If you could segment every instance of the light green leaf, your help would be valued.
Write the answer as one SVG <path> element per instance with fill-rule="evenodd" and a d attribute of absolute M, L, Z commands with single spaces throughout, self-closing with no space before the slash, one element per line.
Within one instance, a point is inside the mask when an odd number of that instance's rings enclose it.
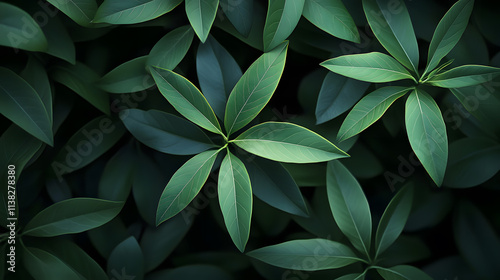
<path fill-rule="evenodd" d="M 0 113 L 31 134 L 42 141 L 53 146 L 53 136 L 51 119 L 43 102 L 39 95 L 31 85 L 15 73 L 6 68 L 0 67 Z"/>
<path fill-rule="evenodd" d="M 43 280 L 64 279 L 81 279 L 81 275 L 75 271 L 60 259 L 52 254 L 46 251 L 37 248 L 27 247 L 22 246 L 23 256 L 23 260 L 24 266 L 31 276 L 35 279 Z"/>
<path fill-rule="evenodd" d="M 303 240 L 295 240 L 261 248 L 247 253 L 247 255 L 269 264 L 287 269 L 301 270 L 306 271 L 315 271 L 319 270 L 340 268 L 356 262 L 361 261 L 350 248 L 345 245 L 338 242 L 324 239 L 307 239 Z M 314 266 L 307 260 L 314 260 Z"/>
<path fill-rule="evenodd" d="M 444 16 L 439 23 L 432 38 L 429 48 L 427 66 L 422 76 L 435 68 L 439 63 L 455 46 L 461 37 L 467 26 L 474 4 L 474 0 L 461 0 L 456 2 Z"/>
<path fill-rule="evenodd" d="M 4 2 L 0 2 L 0 35 L 0 45 L 11 47 L 15 49 L 21 49 L 29 51 L 46 51 L 48 47 L 47 40 L 42 30 L 35 20 L 26 12 L 18 7 Z"/>
<path fill-rule="evenodd" d="M 53 123 L 53 100 L 52 91 L 48 76 L 43 65 L 42 65 L 40 61 L 31 55 L 26 66 L 20 75 L 27 82 L 31 85 L 38 95 L 43 103 L 47 112 L 48 118 L 49 116 L 51 127 Z"/>
<path fill-rule="evenodd" d="M 65 1 L 57 0 L 46 0 L 50 3 L 65 14 L 74 21 L 80 25 L 86 27 L 90 26 L 98 8 L 96 0 L 63 0 Z"/>
<path fill-rule="evenodd" d="M 189 160 L 177 170 L 168 183 L 162 194 L 158 205 L 156 217 L 156 223 L 157 225 L 174 216 L 186 207 L 194 198 L 198 193 L 206 181 L 209 175 L 216 158 L 216 157 L 220 150 L 211 150 L 200 153 Z"/>
<path fill-rule="evenodd" d="M 464 65 L 449 70 L 440 74 L 435 75 L 427 81 L 432 85 L 437 86 L 445 88 L 458 88 L 476 85 L 492 81 L 496 77 L 500 74 L 500 68 L 478 65 Z"/>
<path fill-rule="evenodd" d="M 365 278 L 365 273 L 367 272 L 364 272 L 360 274 L 358 273 L 356 273 L 345 275 L 341 277 L 334 279 L 337 280 L 364 280 Z"/>
<path fill-rule="evenodd" d="M 253 1 L 240 1 L 236 2 L 232 0 L 220 0 L 220 6 L 224 13 L 227 17 L 231 23 L 242 36 L 247 37 L 249 36 L 254 21 L 253 6 Z"/>
<path fill-rule="evenodd" d="M 365 14 L 371 29 L 379 41 L 390 54 L 406 67 L 415 73 L 418 73 L 419 52 L 416 38 L 410 16 L 403 0 L 363 0 L 363 6 Z"/>
<path fill-rule="evenodd" d="M 115 247 L 110 256 L 107 263 L 107 268 L 108 276 L 111 280 L 119 275 L 128 275 L 133 276 L 133 280 L 142 280 L 144 277 L 144 266 L 145 268 L 144 257 L 142 251 L 135 237 L 131 236 L 123 241 Z"/>
<path fill-rule="evenodd" d="M 304 0 L 270 0 L 268 3 L 268 7 L 263 35 L 264 49 L 265 52 L 270 51 L 282 43 L 293 31 L 297 25 L 301 16 L 304 5 Z"/>
<path fill-rule="evenodd" d="M 148 59 L 148 56 L 142 56 L 126 62 L 118 66 L 109 72 L 96 82 L 98 87 L 110 93 L 125 93 L 138 92 L 149 88 L 154 85 L 154 81 L 146 70 L 146 63 Z"/>
<path fill-rule="evenodd" d="M 116 216 L 121 210 L 124 203 L 91 198 L 72 198 L 51 205 L 43 210 L 30 220 L 23 230 L 23 235 L 42 237 L 49 237 L 86 231 L 100 226 L 108 222 Z"/>
<path fill-rule="evenodd" d="M 269 101 L 277 87 L 279 81 L 283 72 L 287 53 L 288 43 L 287 41 L 271 51 L 260 56 L 247 70 L 232 90 L 227 102 L 224 121 L 225 128 L 228 136 L 234 132 L 242 128 L 249 123 L 256 117 Z"/>
<path fill-rule="evenodd" d="M 104 22 L 112 24 L 132 24 L 139 23 L 151 20 L 171 11 L 183 1 L 181 0 L 136 0 L 132 1 L 114 0 L 105 0 L 99 7 L 95 15 L 93 22 L 98 23 Z"/>
<path fill-rule="evenodd" d="M 375 240 L 375 258 L 385 251 L 390 246 L 391 246 L 401 233 L 405 225 L 412 208 L 413 194 L 414 191 L 413 186 L 405 186 L 394 196 L 384 212 L 377 228 Z"/>
<path fill-rule="evenodd" d="M 335 73 L 363 81 L 379 83 L 394 81 L 405 79 L 411 79 L 416 81 L 414 77 L 398 62 L 393 58 L 385 54 L 376 52 L 372 52 L 370 53 L 346 55 L 330 59 L 323 62 L 320 65 Z"/>
<path fill-rule="evenodd" d="M 253 200 L 251 185 L 249 176 L 243 162 L 231 153 L 228 148 L 227 154 L 222 162 L 220 169 L 218 183 L 218 193 L 220 208 L 223 215 L 225 224 L 233 242 L 240 251 L 243 252 L 249 237 L 252 212 L 252 204 Z"/>
<path fill-rule="evenodd" d="M 164 36 L 154 45 L 149 54 L 147 64 L 149 66 L 153 65 L 162 68 L 172 70 L 180 63 L 186 54 L 190 47 L 193 39 L 194 34 L 192 28 L 186 25 L 171 31 Z"/>
<path fill-rule="evenodd" d="M 214 112 L 206 99 L 195 85 L 182 76 L 172 71 L 154 67 L 150 67 L 154 79 L 161 93 L 177 111 L 189 120 L 198 125 L 212 132 L 223 135 L 220 125 Z"/>
<path fill-rule="evenodd" d="M 447 67 L 454 62 L 454 59 L 452 59 L 444 63 L 430 72 L 426 78 L 427 80 L 435 76 L 436 74 L 440 73 L 443 69 Z"/>
<path fill-rule="evenodd" d="M 370 209 L 366 198 L 360 185 L 354 176 L 338 161 L 329 161 L 327 168 L 327 188 L 328 198 L 333 216 L 339 228 L 347 237 L 358 251 L 362 252 L 365 256 L 369 256 L 370 247 L 372 232 L 372 221 Z"/>
<path fill-rule="evenodd" d="M 293 163 L 307 163 L 327 161 L 349 156 L 326 139 L 312 131 L 300 126 L 291 123 L 271 122 L 267 122 L 252 127 L 230 142 L 249 152 L 265 158 L 277 161 Z"/>
<path fill-rule="evenodd" d="M 380 118 L 392 104 L 394 101 L 403 96 L 410 90 L 410 88 L 395 86 L 389 86 L 380 88 L 370 93 L 358 102 L 347 116 L 342 125 L 338 133 L 338 140 L 343 141 L 351 137 L 356 135 L 366 129 Z"/>
<path fill-rule="evenodd" d="M 358 43 L 360 42 L 360 38 L 358 30 L 354 21 L 342 2 L 341 0 L 306 0 L 304 5 L 303 14 L 304 17 L 316 26 L 326 32 L 336 37 L 353 42 Z"/>
<path fill-rule="evenodd" d="M 416 88 L 410 95 L 406 101 L 405 118 L 406 128 L 411 147 L 426 170 L 436 184 L 440 186 L 443 180 L 448 158 L 448 141 L 446 131 L 446 127 L 440 110 L 435 101 L 425 91 Z"/>
<path fill-rule="evenodd" d="M 377 267 L 376 269 L 379 274 L 386 280 L 432 280 L 432 278 L 421 270 L 415 267 L 407 265 L 399 265 L 389 268 L 385 268 Z"/>
<path fill-rule="evenodd" d="M 199 38 L 201 42 L 205 42 L 207 38 L 211 28 L 216 16 L 219 3 L 219 0 L 186 0 L 185 3 L 186 14 L 191 25 Z"/>

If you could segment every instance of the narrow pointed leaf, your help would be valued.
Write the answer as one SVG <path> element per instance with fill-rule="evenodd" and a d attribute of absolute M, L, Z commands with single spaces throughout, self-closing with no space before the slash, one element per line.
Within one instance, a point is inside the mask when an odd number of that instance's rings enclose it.
<path fill-rule="evenodd" d="M 291 123 L 271 122 L 267 122 L 255 126 L 249 129 L 237 137 L 233 142 L 235 144 L 241 148 L 249 152 L 265 158 L 277 161 L 293 163 L 307 163 L 327 161 L 349 156 L 333 144 L 324 138 L 312 131 L 300 126 Z"/>
<path fill-rule="evenodd" d="M 47 1 L 56 7 L 74 21 L 80 25 L 85 27 L 89 27 L 96 13 L 98 6 L 95 0 L 70 0 L 66 1 L 56 0 L 49 0 Z"/>
<path fill-rule="evenodd" d="M 138 92 L 149 88 L 154 85 L 154 81 L 146 70 L 146 63 L 148 59 L 148 56 L 142 56 L 126 62 L 113 69 L 96 82 L 98 87 L 110 93 L 125 93 Z"/>
<path fill-rule="evenodd" d="M 339 141 L 343 141 L 361 132 L 370 126 L 380 118 L 392 104 L 394 101 L 403 96 L 410 90 L 410 88 L 395 86 L 389 86 L 380 88 L 370 93 L 358 102 L 347 116 L 342 125 L 338 133 L 338 137 Z"/>
<path fill-rule="evenodd" d="M 248 37 L 252 28 L 254 18 L 253 13 L 253 1 L 240 1 L 236 2 L 232 0 L 220 0 L 220 6 L 224 13 L 227 17 L 236 30 L 244 37 Z"/>
<path fill-rule="evenodd" d="M 48 47 L 44 52 L 56 57 L 60 58 L 72 64 L 76 64 L 76 55 L 75 46 L 73 41 L 66 27 L 60 19 L 59 17 L 51 17 L 46 24 L 41 27 L 47 39 Z"/>
<path fill-rule="evenodd" d="M 216 16 L 219 3 L 219 0 L 185 0 L 185 7 L 187 16 L 190 23 L 199 38 L 201 42 L 205 42 L 207 38 L 211 28 Z"/>
<path fill-rule="evenodd" d="M 168 183 L 162 194 L 158 205 L 156 217 L 156 223 L 157 225 L 174 216 L 186 207 L 194 198 L 198 193 L 206 181 L 209 175 L 216 158 L 216 156 L 220 150 L 211 150 L 200 153 L 189 160 L 177 170 Z"/>
<path fill-rule="evenodd" d="M 112 0 L 105 0 L 99 7 L 95 15 L 93 22 L 99 23 L 103 22 L 113 24 L 132 24 L 139 23 L 151 20 L 169 12 L 182 2 L 182 0 L 138 0 L 134 1 Z"/>
<path fill-rule="evenodd" d="M 327 188 L 328 198 L 333 216 L 340 229 L 347 237 L 358 251 L 362 252 L 365 256 L 369 255 L 372 231 L 372 221 L 370 209 L 366 198 L 361 187 L 355 177 L 338 161 L 329 161 L 327 168 Z"/>
<path fill-rule="evenodd" d="M 190 121 L 212 132 L 223 135 L 221 128 L 216 116 L 205 97 L 202 94 L 189 80 L 178 74 L 169 70 L 151 67 L 151 72 L 159 90 L 163 95 L 176 110 Z"/>
<path fill-rule="evenodd" d="M 313 271 L 339 268 L 360 261 L 352 250 L 345 245 L 338 242 L 324 239 L 306 239 L 302 240 L 295 240 L 261 248 L 247 253 L 247 255 L 269 264 L 287 269 L 301 270 L 306 271 Z M 310 259 L 315 260 L 314 265 L 310 265 Z"/>
<path fill-rule="evenodd" d="M 407 265 L 400 265 L 389 268 L 385 268 L 377 267 L 377 272 L 386 280 L 431 280 L 434 279 L 421 270 L 415 267 Z"/>
<path fill-rule="evenodd" d="M 30 57 L 26 66 L 20 75 L 23 79 L 31 85 L 36 92 L 40 98 L 45 107 L 48 116 L 50 120 L 51 126 L 53 122 L 53 101 L 52 90 L 47 73 L 44 67 L 39 60 L 34 57 Z"/>
<path fill-rule="evenodd" d="M 448 158 L 448 141 L 446 131 L 446 127 L 440 110 L 435 101 L 425 92 L 417 88 L 411 93 L 406 102 L 405 117 L 406 128 L 411 147 L 428 173 L 437 185 L 440 186 L 443 180 Z"/>
<path fill-rule="evenodd" d="M 287 41 L 271 51 L 260 56 L 247 70 L 232 90 L 227 102 L 225 114 L 224 123 L 228 136 L 234 132 L 240 129 L 252 121 L 265 106 L 269 101 L 277 87 L 279 81 L 283 72 L 287 53 L 288 43 Z"/>
<path fill-rule="evenodd" d="M 193 30 L 188 24 L 177 28 L 163 36 L 152 48 L 148 56 L 147 65 L 151 66 L 152 65 L 162 68 L 172 70 L 182 61 L 190 47 L 194 36 Z"/>
<path fill-rule="evenodd" d="M 273 0 L 268 2 L 268 9 L 263 33 L 264 51 L 268 52 L 276 47 L 288 38 L 288 37 L 293 31 L 298 23 L 301 16 L 304 5 L 304 0 Z"/>
<path fill-rule="evenodd" d="M 441 87 L 446 88 L 458 88 L 476 85 L 492 81 L 496 77 L 500 74 L 500 68 L 478 65 L 464 65 L 449 70 L 440 74 L 433 76 L 428 82 L 432 85 Z"/>
<path fill-rule="evenodd" d="M 366 17 L 371 28 L 378 40 L 391 55 L 407 68 L 416 73 L 418 73 L 419 52 L 416 38 L 411 20 L 407 8 L 402 0 L 391 1 L 387 0 L 363 0 L 363 6 Z"/>
<path fill-rule="evenodd" d="M 379 83 L 394 81 L 405 79 L 410 79 L 415 80 L 413 76 L 398 62 L 393 58 L 385 54 L 376 52 L 370 52 L 372 53 L 346 55 L 330 59 L 321 63 L 320 65 L 335 73 L 363 81 Z"/>
<path fill-rule="evenodd" d="M 249 237 L 252 212 L 252 206 L 253 200 L 250 179 L 244 164 L 228 150 L 227 154 L 222 162 L 219 173 L 218 192 L 220 208 L 223 215 L 225 224 L 233 242 L 240 251 L 243 252 Z"/>

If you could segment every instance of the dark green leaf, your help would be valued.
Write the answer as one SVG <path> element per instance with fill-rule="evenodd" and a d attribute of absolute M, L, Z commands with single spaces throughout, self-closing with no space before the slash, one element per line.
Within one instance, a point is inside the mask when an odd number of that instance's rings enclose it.
<path fill-rule="evenodd" d="M 298 23 L 301 16 L 304 5 L 304 0 L 274 0 L 268 2 L 268 9 L 263 33 L 264 51 L 266 52 L 270 51 L 282 43 L 293 31 Z"/>
<path fill-rule="evenodd" d="M 67 1 L 55 0 L 48 0 L 48 2 L 55 6 L 55 7 L 61 11 L 74 21 L 80 25 L 86 27 L 90 26 L 98 8 L 96 0 L 71 0 Z"/>
<path fill-rule="evenodd" d="M 117 245 L 128 237 L 127 229 L 121 219 L 120 220 L 119 215 L 109 222 L 97 228 L 91 230 L 87 232 L 91 243 L 101 256 L 107 259 L 113 250 Z"/>
<path fill-rule="evenodd" d="M 434 76 L 428 81 L 431 85 L 447 88 L 458 88 L 476 85 L 488 82 L 491 82 L 494 78 L 500 74 L 500 69 L 493 67 L 477 65 L 463 65 Z"/>
<path fill-rule="evenodd" d="M 182 2 L 182 0 L 137 0 L 133 1 L 113 0 L 105 0 L 99 7 L 95 15 L 93 22 L 98 23 L 104 22 L 112 24 L 130 24 L 139 23 L 151 20 L 169 12 Z"/>
<path fill-rule="evenodd" d="M 161 275 L 158 274 L 158 278 L 152 278 L 147 280 L 175 279 L 192 280 L 197 280 L 201 279 L 206 280 L 232 280 L 233 278 L 229 273 L 222 269 L 218 267 L 210 265 L 202 264 L 193 264 L 176 268 Z"/>
<path fill-rule="evenodd" d="M 126 62 L 118 66 L 109 72 L 99 80 L 97 82 L 98 87 L 108 92 L 115 93 L 126 93 L 142 91 L 151 87 L 154 85 L 154 81 L 146 70 L 146 63 L 148 59 L 148 56 L 142 56 Z"/>
<path fill-rule="evenodd" d="M 62 59 L 72 64 L 76 64 L 76 56 L 75 45 L 62 21 L 57 17 L 51 17 L 46 23 L 45 25 L 41 25 L 43 31 L 47 39 L 48 43 L 48 47 L 45 51 L 46 53 L 51 55 Z M 34 15 L 41 15 L 37 11 Z"/>
<path fill-rule="evenodd" d="M 23 245 L 23 260 L 24 266 L 31 276 L 38 280 L 70 279 L 81 279 L 81 275 L 75 271 L 65 263 L 57 257 L 50 253 L 46 251 L 37 248 L 25 247 Z"/>
<path fill-rule="evenodd" d="M 168 33 L 159 40 L 152 48 L 148 56 L 147 65 L 153 65 L 162 68 L 172 70 L 180 63 L 186 54 L 190 47 L 194 36 L 192 28 L 187 25 L 178 28 Z"/>
<path fill-rule="evenodd" d="M 236 29 L 242 36 L 248 37 L 252 28 L 254 22 L 253 5 L 253 1 L 242 1 L 224 0 L 220 0 L 220 6 L 224 13 L 232 24 Z"/>
<path fill-rule="evenodd" d="M 215 19 L 219 3 L 219 0 L 185 0 L 185 7 L 187 16 L 191 25 L 199 38 L 201 42 L 205 42 L 207 38 L 213 23 Z"/>
<path fill-rule="evenodd" d="M 129 277 L 135 280 L 142 280 L 144 276 L 144 270 L 145 262 L 144 257 L 140 247 L 137 241 L 134 237 L 130 237 L 118 244 L 112 252 L 108 260 L 107 267 L 107 272 L 110 279 L 114 278 Z"/>
<path fill-rule="evenodd" d="M 34 56 L 30 57 L 26 66 L 20 75 L 25 81 L 29 83 L 36 92 L 40 98 L 47 112 L 50 122 L 52 127 L 53 121 L 53 99 L 51 86 L 49 80 L 47 73 L 45 69 L 38 59 L 37 60 Z"/>
<path fill-rule="evenodd" d="M 385 268 L 377 267 L 377 271 L 384 279 L 389 280 L 431 280 L 433 279 L 421 270 L 415 267 L 407 265 L 399 265 L 389 268 Z"/>
<path fill-rule="evenodd" d="M 98 197 L 103 199 L 117 201 L 126 201 L 130 193 L 134 174 L 133 172 L 134 162 L 136 158 L 136 155 L 133 149 L 133 145 L 129 143 L 118 151 L 107 163 L 99 180 L 98 193 Z"/>

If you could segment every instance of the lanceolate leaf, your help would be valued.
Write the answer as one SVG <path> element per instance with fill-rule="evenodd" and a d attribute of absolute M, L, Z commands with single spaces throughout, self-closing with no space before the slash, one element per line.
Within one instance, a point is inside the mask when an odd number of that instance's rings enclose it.
<path fill-rule="evenodd" d="M 330 142 L 316 133 L 305 128 L 291 123 L 271 122 L 267 122 L 255 126 L 249 129 L 240 135 L 232 142 L 244 150 L 262 157 L 277 161 L 293 163 L 307 163 L 327 161 L 349 156 Z"/>
<path fill-rule="evenodd" d="M 268 9 L 263 33 L 264 51 L 269 51 L 276 47 L 286 39 L 293 31 L 298 23 L 301 16 L 304 5 L 304 0 L 274 0 L 268 2 Z"/>
<path fill-rule="evenodd" d="M 269 264 L 287 269 L 311 271 L 340 268 L 356 262 L 361 261 L 350 248 L 345 245 L 338 242 L 324 239 L 308 239 L 304 240 L 294 240 L 275 245 L 264 247 L 247 253 L 249 256 Z M 313 259 L 315 265 L 310 265 L 309 259 Z"/>
<path fill-rule="evenodd" d="M 209 175 L 216 158 L 216 157 L 220 150 L 211 150 L 198 154 L 189 160 L 175 172 L 162 193 L 157 209 L 156 220 L 157 225 L 179 213 L 182 210 L 191 202 L 198 193 L 206 181 Z"/>
<path fill-rule="evenodd" d="M 48 237 L 81 232 L 89 230 L 100 226 L 106 223 L 115 217 L 119 213 L 122 208 L 124 203 L 91 198 L 73 198 L 53 204 L 39 213 L 28 223 L 24 229 L 23 234 L 41 237 Z"/>
<path fill-rule="evenodd" d="M 461 37 L 467 26 L 474 4 L 474 0 L 460 0 L 452 6 L 439 23 L 435 31 L 430 44 L 428 54 L 428 60 L 426 69 L 424 74 L 434 69 L 438 65 L 442 58 L 446 56 L 454 47 Z"/>
<path fill-rule="evenodd" d="M 47 114 L 50 120 L 51 126 L 53 122 L 53 101 L 52 90 L 47 73 L 39 60 L 33 56 L 30 57 L 26 66 L 20 75 L 27 82 L 31 85 L 38 95 L 43 103 L 47 112 Z"/>
<path fill-rule="evenodd" d="M 285 42 L 271 51 L 260 56 L 247 70 L 232 90 L 227 102 L 224 123 L 228 136 L 248 124 L 263 109 L 270 99 L 276 88 L 283 72 L 287 53 L 288 42 Z"/>
<path fill-rule="evenodd" d="M 400 265 L 389 268 L 385 268 L 377 267 L 377 272 L 386 280 L 431 280 L 434 279 L 421 270 L 415 267 L 407 265 Z"/>
<path fill-rule="evenodd" d="M 207 38 L 215 18 L 219 4 L 219 0 L 186 0 L 185 3 L 186 13 L 190 23 L 200 40 L 204 43 Z"/>
<path fill-rule="evenodd" d="M 134 165 L 137 157 L 132 143 L 129 143 L 121 148 L 107 163 L 100 178 L 98 188 L 98 197 L 103 199 L 117 201 L 126 201 L 130 193 L 134 176 Z"/>
<path fill-rule="evenodd" d="M 93 22 L 99 23 L 100 22 L 104 22 L 114 24 L 131 24 L 143 22 L 156 18 L 170 11 L 182 2 L 182 0 L 138 0 L 134 1 L 112 0 L 105 0 L 99 7 L 94 18 Z"/>
<path fill-rule="evenodd" d="M 109 72 L 97 81 L 97 85 L 102 89 L 108 92 L 115 93 L 128 93 L 141 91 L 149 88 L 154 85 L 154 81 L 146 70 L 146 63 L 148 59 L 148 56 L 142 56 L 126 62 L 118 66 Z"/>
<path fill-rule="evenodd" d="M 410 17 L 403 0 L 363 0 L 363 6 L 365 14 L 370 25 L 371 29 L 379 41 L 390 54 L 394 57 L 402 64 L 414 73 L 418 73 L 419 52 L 416 38 Z"/>
<path fill-rule="evenodd" d="M 53 146 L 53 136 L 51 119 L 43 102 L 40 97 L 30 84 L 9 69 L 0 67 L 0 113 L 8 118 L 35 137 L 48 144 Z"/>
<path fill-rule="evenodd" d="M 338 133 L 339 142 L 345 140 L 363 131 L 379 119 L 392 104 L 394 101 L 403 96 L 410 90 L 410 88 L 395 86 L 389 86 L 380 88 L 370 93 L 359 101 L 350 112 L 344 121 Z"/>
<path fill-rule="evenodd" d="M 218 190 L 219 202 L 227 229 L 234 243 L 241 252 L 243 252 L 249 237 L 252 212 L 252 190 L 249 176 L 243 163 L 228 150 L 226 155 L 221 165 L 219 175 Z"/>
<path fill-rule="evenodd" d="M 147 65 L 153 65 L 162 68 L 172 70 L 179 64 L 186 54 L 190 47 L 194 36 L 193 29 L 188 25 L 186 25 L 169 32 L 164 36 L 154 45 L 149 54 L 147 62 Z"/>
<path fill-rule="evenodd" d="M 24 266 L 34 279 L 46 280 L 55 279 L 81 279 L 79 274 L 75 271 L 69 266 L 60 259 L 48 252 L 44 250 L 36 248 L 22 246 Z"/>
<path fill-rule="evenodd" d="M 407 99 L 405 113 L 405 120 L 408 137 L 413 150 L 422 164 L 436 184 L 440 186 L 442 182 L 446 168 L 448 156 L 448 143 L 445 124 L 439 108 L 434 100 L 427 93 L 420 89 L 415 89 Z"/>
<path fill-rule="evenodd" d="M 220 6 L 226 16 L 239 33 L 245 37 L 248 37 L 252 28 L 252 25 L 254 21 L 253 6 L 254 1 L 240 1 L 236 2 L 233 0 L 220 0 Z"/>
<path fill-rule="evenodd" d="M 340 229 L 347 237 L 358 251 L 362 252 L 365 256 L 369 255 L 372 231 L 372 221 L 370 209 L 366 198 L 361 187 L 354 176 L 338 161 L 329 161 L 327 168 L 327 188 L 328 198 L 333 216 Z"/>
<path fill-rule="evenodd" d="M 303 16 L 319 28 L 328 33 L 338 38 L 358 43 L 360 42 L 360 38 L 359 33 L 353 19 L 345 7 L 341 0 L 306 0 L 304 5 Z"/>
<path fill-rule="evenodd" d="M 93 19 L 98 8 L 96 0 L 70 0 L 66 1 L 56 0 L 48 0 L 48 2 L 55 6 L 55 7 L 61 11 L 74 21 L 80 25 L 85 27 L 89 27 Z"/>
<path fill-rule="evenodd" d="M 429 80 L 429 84 L 437 86 L 447 88 L 458 88 L 481 84 L 486 82 L 490 82 L 496 77 L 500 74 L 500 68 L 491 67 L 487 66 L 475 65 L 463 65 L 465 66 L 460 66 L 447 71 L 436 75 Z"/>
<path fill-rule="evenodd" d="M 223 135 L 221 128 L 216 116 L 205 97 L 202 94 L 190 81 L 178 74 L 169 70 L 152 67 L 150 67 L 152 73 L 159 90 L 175 109 L 185 117 L 194 123 L 212 132 Z"/>
<path fill-rule="evenodd" d="M 415 80 L 413 76 L 398 62 L 393 58 L 385 54 L 376 52 L 370 52 L 372 53 L 346 55 L 330 59 L 319 64 L 331 71 L 345 76 L 363 81 L 379 83 L 394 81 L 405 79 L 411 79 Z"/>

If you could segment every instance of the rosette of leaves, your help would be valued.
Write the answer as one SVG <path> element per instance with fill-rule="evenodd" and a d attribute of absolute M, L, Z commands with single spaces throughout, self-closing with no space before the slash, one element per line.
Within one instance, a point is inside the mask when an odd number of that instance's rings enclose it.
<path fill-rule="evenodd" d="M 363 7 L 368 23 L 379 42 L 390 55 L 378 52 L 346 55 L 323 61 L 321 65 L 333 72 L 350 78 L 373 83 L 385 83 L 398 81 L 399 85 L 390 85 L 379 88 L 363 97 L 353 108 L 347 116 L 338 132 L 338 140 L 342 141 L 360 133 L 378 120 L 395 101 L 406 95 L 405 120 L 406 129 L 411 147 L 434 182 L 439 186 L 443 183 L 448 157 L 448 142 L 445 124 L 440 110 L 434 99 L 427 91 L 428 87 L 448 88 L 468 109 L 465 96 L 457 89 L 481 84 L 490 81 L 500 73 L 500 68 L 478 65 L 463 65 L 448 70 L 444 70 L 452 61 L 440 64 L 441 60 L 453 49 L 466 29 L 474 4 L 474 0 L 461 0 L 455 3 L 444 16 L 435 29 L 428 51 L 427 65 L 423 70 L 419 68 L 419 49 L 409 14 L 403 1 L 375 0 L 363 0 Z"/>

